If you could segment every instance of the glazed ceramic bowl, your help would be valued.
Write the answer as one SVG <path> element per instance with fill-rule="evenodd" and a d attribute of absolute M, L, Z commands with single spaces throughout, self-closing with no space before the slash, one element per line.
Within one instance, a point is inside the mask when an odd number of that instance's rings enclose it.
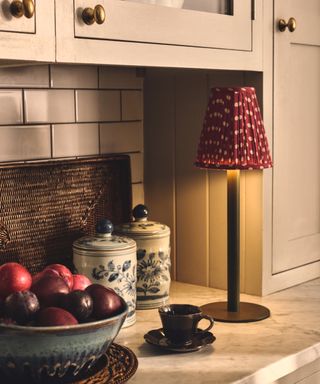
<path fill-rule="evenodd" d="M 89 367 L 105 353 L 110 345 L 117 335 L 126 317 L 128 310 L 128 306 L 122 298 L 122 312 L 108 319 L 68 326 L 37 327 L 0 324 L 0 370 L 4 372 L 8 377 L 13 377 L 18 378 L 27 375 L 31 376 L 37 382 L 41 381 L 46 375 L 51 376 L 56 376 L 62 378 L 67 372 L 76 375 L 84 366 Z"/>

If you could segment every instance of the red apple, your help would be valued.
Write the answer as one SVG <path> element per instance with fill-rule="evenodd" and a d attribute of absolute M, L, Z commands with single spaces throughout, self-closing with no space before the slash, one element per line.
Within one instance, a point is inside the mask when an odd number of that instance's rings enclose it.
<path fill-rule="evenodd" d="M 73 276 L 71 271 L 65 266 L 61 264 L 52 264 L 48 266 L 43 270 L 51 269 L 57 271 L 62 279 L 65 281 L 71 291 L 73 284 Z"/>
<path fill-rule="evenodd" d="M 34 284 L 41 278 L 45 275 L 57 276 L 60 277 L 59 272 L 55 270 L 50 268 L 46 268 L 46 269 L 32 276 L 32 284 Z"/>
<path fill-rule="evenodd" d="M 93 299 L 93 309 L 92 316 L 98 320 L 107 318 L 118 314 L 122 307 L 122 303 L 119 295 L 116 294 L 114 290 L 105 287 L 99 284 L 92 284 L 85 289 Z"/>
<path fill-rule="evenodd" d="M 53 307 L 49 307 L 41 310 L 38 313 L 36 321 L 36 325 L 41 326 L 57 326 L 74 325 L 78 324 L 78 322 L 74 316 L 69 312 L 61 308 Z"/>
<path fill-rule="evenodd" d="M 3 298 L 7 297 L 9 294 L 20 291 L 29 290 L 32 283 L 32 279 L 31 275 L 25 267 L 18 263 L 13 262 L 9 262 L 1 266 L 0 271 L 0 296 Z"/>
<path fill-rule="evenodd" d="M 62 294 L 63 295 L 69 294 L 70 290 L 68 286 L 62 278 L 58 276 L 44 275 L 36 281 L 32 286 L 30 290 L 36 295 L 40 303 L 41 308 L 48 307 L 54 307 L 59 306 Z"/>
<path fill-rule="evenodd" d="M 88 286 L 92 284 L 92 283 L 89 278 L 84 275 L 78 274 L 74 274 L 73 277 L 73 285 L 72 290 L 85 290 Z"/>

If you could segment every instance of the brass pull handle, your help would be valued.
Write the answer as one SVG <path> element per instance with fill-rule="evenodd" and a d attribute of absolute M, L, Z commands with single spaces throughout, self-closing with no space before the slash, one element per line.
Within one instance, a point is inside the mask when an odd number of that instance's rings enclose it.
<path fill-rule="evenodd" d="M 85 8 L 82 13 L 82 19 L 86 25 L 91 25 L 95 22 L 98 24 L 103 24 L 105 20 L 105 11 L 103 6 L 99 4 L 97 5 L 96 5 L 94 9 L 90 8 Z"/>
<path fill-rule="evenodd" d="M 18 0 L 14 0 L 10 5 L 10 11 L 13 17 L 19 18 L 23 16 L 23 15 L 27 18 L 32 18 L 34 14 L 35 10 L 35 6 L 34 5 L 33 0 L 24 0 L 20 1 Z"/>
<path fill-rule="evenodd" d="M 284 32 L 286 29 L 287 27 L 290 32 L 294 32 L 297 26 L 296 19 L 292 17 L 291 16 L 286 24 L 286 21 L 284 19 L 280 19 L 278 25 L 280 32 Z"/>

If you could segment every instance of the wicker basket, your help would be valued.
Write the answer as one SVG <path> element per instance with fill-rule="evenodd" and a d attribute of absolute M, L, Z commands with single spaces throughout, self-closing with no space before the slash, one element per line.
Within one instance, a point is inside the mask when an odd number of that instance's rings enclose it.
<path fill-rule="evenodd" d="M 32 274 L 40 271 L 46 265 L 53 263 L 62 263 L 72 268 L 72 242 L 85 234 L 93 234 L 96 222 L 105 216 L 117 224 L 128 221 L 130 217 L 131 205 L 131 191 L 130 158 L 125 155 L 116 156 L 62 161 L 50 161 L 25 164 L 5 165 L 0 166 L 0 264 L 11 261 L 22 263 Z"/>

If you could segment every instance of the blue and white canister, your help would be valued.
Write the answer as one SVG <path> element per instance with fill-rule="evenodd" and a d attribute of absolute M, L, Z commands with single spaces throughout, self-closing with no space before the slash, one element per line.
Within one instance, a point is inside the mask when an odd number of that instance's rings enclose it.
<path fill-rule="evenodd" d="M 113 224 L 108 220 L 104 219 L 99 222 L 96 227 L 96 236 L 85 236 L 77 240 L 73 244 L 73 261 L 78 273 L 83 274 L 89 278 L 94 283 L 98 283 L 114 290 L 125 300 L 129 308 L 128 314 L 123 326 L 126 327 L 135 323 L 136 319 L 136 269 L 137 265 L 136 258 L 136 244 L 133 239 L 126 237 L 113 235 Z"/>
<path fill-rule="evenodd" d="M 137 309 L 146 309 L 157 308 L 163 305 L 168 301 L 171 278 L 170 277 L 170 269 L 171 265 L 170 256 L 170 228 L 166 225 L 156 222 L 148 220 L 148 210 L 146 206 L 139 204 L 133 210 L 134 221 L 122 225 L 116 228 L 116 232 L 136 240 L 137 246 Z"/>

